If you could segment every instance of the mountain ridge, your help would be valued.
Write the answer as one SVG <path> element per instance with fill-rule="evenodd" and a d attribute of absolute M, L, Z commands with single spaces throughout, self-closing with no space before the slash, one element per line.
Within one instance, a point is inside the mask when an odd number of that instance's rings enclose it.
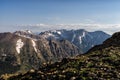
<path fill-rule="evenodd" d="M 106 33 L 102 31 L 99 31 L 89 32 L 83 29 L 73 30 L 67 30 L 63 29 L 61 30 L 52 30 L 43 32 L 39 34 L 40 36 L 49 40 L 50 39 L 54 39 L 58 40 L 65 39 L 71 42 L 77 46 L 83 53 L 87 52 L 90 48 L 96 45 L 101 44 L 102 44 L 103 41 L 110 37 L 111 36 Z"/>

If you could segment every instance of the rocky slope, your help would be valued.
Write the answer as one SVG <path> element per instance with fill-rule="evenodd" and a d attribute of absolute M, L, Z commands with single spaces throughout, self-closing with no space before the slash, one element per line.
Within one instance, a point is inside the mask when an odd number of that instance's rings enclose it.
<path fill-rule="evenodd" d="M 55 63 L 53 62 L 60 61 L 62 59 L 66 57 L 73 57 L 79 54 L 80 54 L 80 52 L 78 48 L 74 45 L 68 41 L 66 40 L 62 40 L 58 41 L 54 40 L 47 40 L 43 38 L 39 38 L 39 37 L 32 35 L 34 34 L 29 35 L 29 34 L 25 32 L 20 34 L 17 34 L 21 32 L 17 32 L 13 33 L 0 33 L 0 75 L 6 73 L 23 72 L 32 69 L 38 69 L 48 64 Z"/>
<path fill-rule="evenodd" d="M 50 39 L 54 39 L 59 40 L 65 39 L 71 42 L 77 46 L 83 53 L 86 52 L 91 48 L 96 45 L 101 44 L 102 44 L 102 42 L 106 40 L 106 39 L 110 37 L 111 36 L 106 33 L 101 31 L 89 32 L 83 29 L 73 30 L 68 30 L 62 29 L 64 30 L 53 30 L 40 33 L 40 37 L 41 35 L 42 37 L 50 40 Z"/>
<path fill-rule="evenodd" d="M 18 74 L 6 75 L 2 76 L 1 80 L 6 78 L 12 80 L 12 79 L 17 80 L 22 80 L 26 79 L 31 80 L 36 80 L 40 79 L 45 80 L 45 79 L 56 80 L 63 80 L 61 79 L 70 80 L 68 79 L 75 80 L 109 80 L 120 80 L 120 32 L 117 33 L 113 34 L 113 36 L 105 41 L 104 42 L 103 44 L 99 45 L 96 46 L 91 49 L 85 54 L 80 55 L 74 58 L 66 58 L 61 61 L 62 62 L 57 62 L 54 64 L 49 65 L 44 68 L 42 68 L 38 71 L 34 70 L 29 71 L 25 73 Z M 10 78 L 7 78 L 8 77 Z"/>
<path fill-rule="evenodd" d="M 106 39 L 110 37 L 110 35 L 106 33 L 101 31 L 89 32 L 83 29 L 73 30 L 67 30 L 64 29 L 60 30 L 54 30 L 42 32 L 38 35 L 38 34 L 31 33 L 33 32 L 28 30 L 24 31 L 17 31 L 13 33 L 15 34 L 23 37 L 30 38 L 38 39 L 43 38 L 49 40 L 59 40 L 57 41 L 63 40 L 67 40 L 69 41 L 78 47 L 82 53 L 88 52 L 87 51 L 91 48 L 95 46 L 95 45 L 102 44 L 102 42 L 106 40 Z"/>

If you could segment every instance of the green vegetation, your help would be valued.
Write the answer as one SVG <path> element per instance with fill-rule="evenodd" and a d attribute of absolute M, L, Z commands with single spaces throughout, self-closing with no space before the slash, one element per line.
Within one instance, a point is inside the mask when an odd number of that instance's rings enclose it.
<path fill-rule="evenodd" d="M 13 80 L 12 79 L 17 80 L 32 79 L 30 80 L 45 79 L 49 79 L 53 80 L 54 79 L 63 80 L 61 79 L 66 80 L 70 79 L 75 80 L 79 79 L 80 80 L 92 80 L 97 79 L 104 80 L 102 79 L 109 80 L 119 80 L 120 78 L 120 49 L 117 49 L 120 47 L 114 47 L 114 52 L 113 49 L 111 53 L 111 47 L 107 48 L 106 48 L 99 50 L 93 51 L 89 53 L 75 57 L 76 58 L 66 59 L 66 58 L 61 61 L 62 62 L 57 62 L 54 64 L 49 65 L 44 68 L 42 68 L 38 71 L 33 72 L 29 71 L 26 73 L 13 76 L 7 79 L 9 80 Z"/>

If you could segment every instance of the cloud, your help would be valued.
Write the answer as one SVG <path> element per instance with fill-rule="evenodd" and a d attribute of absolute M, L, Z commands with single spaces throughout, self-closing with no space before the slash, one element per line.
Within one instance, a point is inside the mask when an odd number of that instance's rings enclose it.
<path fill-rule="evenodd" d="M 32 24 L 19 26 L 23 29 L 29 29 L 35 32 L 41 32 L 49 30 L 54 30 L 58 29 L 56 30 L 61 29 L 65 29 L 69 30 L 73 29 L 77 30 L 75 29 L 84 29 L 91 32 L 92 31 L 102 30 L 103 31 L 108 33 L 109 34 L 113 34 L 115 32 L 120 31 L 120 24 L 93 24 L 95 23 L 91 24 L 93 23 L 89 24 L 84 24 L 80 23 L 82 24 Z"/>

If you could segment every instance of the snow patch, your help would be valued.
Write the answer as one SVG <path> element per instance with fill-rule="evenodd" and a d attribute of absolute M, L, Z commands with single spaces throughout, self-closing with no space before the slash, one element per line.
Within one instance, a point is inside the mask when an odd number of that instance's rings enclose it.
<path fill-rule="evenodd" d="M 82 43 L 82 38 L 83 37 L 79 36 L 80 44 Z"/>
<path fill-rule="evenodd" d="M 37 51 L 36 44 L 34 40 L 31 40 L 33 45 L 33 47 L 36 53 L 37 53 Z"/>
<path fill-rule="evenodd" d="M 60 35 L 62 33 L 59 31 L 56 32 Z"/>
<path fill-rule="evenodd" d="M 80 37 L 79 35 L 80 45 L 82 42 L 82 38 L 85 37 L 85 36 L 86 35 L 84 31 L 83 33 Z"/>
<path fill-rule="evenodd" d="M 22 30 L 19 32 L 27 33 L 28 34 L 32 34 L 32 31 L 28 30 Z"/>
<path fill-rule="evenodd" d="M 31 34 L 32 34 L 32 31 L 28 30 L 27 32 Z"/>
<path fill-rule="evenodd" d="M 20 50 L 24 45 L 24 44 L 21 39 L 18 39 L 16 45 L 16 50 L 18 53 L 19 54 L 20 54 Z"/>
<path fill-rule="evenodd" d="M 82 37 L 85 37 L 85 32 L 83 32 Z"/>
<path fill-rule="evenodd" d="M 76 36 L 74 32 L 73 33 L 73 37 L 71 42 L 73 42 Z"/>

